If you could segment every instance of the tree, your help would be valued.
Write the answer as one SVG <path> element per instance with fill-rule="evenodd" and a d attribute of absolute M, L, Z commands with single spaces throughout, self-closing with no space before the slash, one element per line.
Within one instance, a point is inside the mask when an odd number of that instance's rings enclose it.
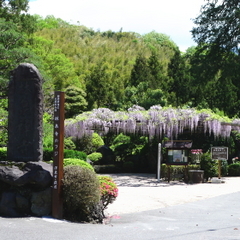
<path fill-rule="evenodd" d="M 78 76 L 77 76 L 72 62 L 62 53 L 61 49 L 56 49 L 54 46 L 54 41 L 48 40 L 42 37 L 33 36 L 32 43 L 29 47 L 38 57 L 38 64 L 42 74 L 43 74 L 45 79 L 53 85 L 55 90 L 63 90 L 67 87 L 73 84 L 77 87 L 81 86 Z"/>
<path fill-rule="evenodd" d="M 189 102 L 191 98 L 192 89 L 191 82 L 191 77 L 188 69 L 186 63 L 186 59 L 181 54 L 179 50 L 174 52 L 175 53 L 170 62 L 168 66 L 168 76 L 169 78 L 168 83 L 169 87 L 168 90 L 169 94 L 168 99 L 169 97 L 169 102 L 174 106 L 178 107 L 183 105 Z"/>
<path fill-rule="evenodd" d="M 213 50 L 216 49 L 220 49 L 226 51 L 232 51 L 239 54 L 240 32 L 239 24 L 240 18 L 240 0 L 221 0 L 223 1 L 215 0 L 207 0 L 207 3 L 201 8 L 201 14 L 193 21 L 197 26 L 192 29 L 192 34 L 195 41 L 199 44 L 208 47 L 210 46 Z"/>
<path fill-rule="evenodd" d="M 154 51 L 152 51 L 152 53 L 148 60 L 148 67 L 150 71 L 151 75 L 152 76 L 148 79 L 146 79 L 149 83 L 149 87 L 152 89 L 159 89 L 159 88 L 163 89 L 165 88 L 166 90 L 166 78 L 164 75 L 164 69 L 163 64 L 159 61 L 159 57 L 158 57 L 156 52 Z"/>
<path fill-rule="evenodd" d="M 87 97 L 86 97 L 88 104 L 88 109 L 93 109 L 94 107 L 109 106 L 116 103 L 116 100 L 114 96 L 113 89 L 113 85 L 111 81 L 111 70 L 109 64 L 103 61 L 101 61 L 95 65 L 92 70 L 89 76 L 86 80 L 86 87 Z"/>
<path fill-rule="evenodd" d="M 233 116 L 240 113 L 237 108 L 240 99 L 239 90 L 239 81 L 235 80 L 239 77 L 240 51 L 239 53 L 240 33 L 239 25 L 240 17 L 240 0 L 207 0 L 207 3 L 202 7 L 201 13 L 193 22 L 197 25 L 192 30 L 193 39 L 199 44 L 197 50 L 193 56 L 192 61 L 192 71 L 198 84 L 199 91 L 198 91 L 207 104 L 207 107 L 220 109 L 230 116 Z"/>
<path fill-rule="evenodd" d="M 130 78 L 129 85 L 132 86 L 137 87 L 141 82 L 145 82 L 149 81 L 149 80 L 152 76 L 151 77 L 151 72 L 148 66 L 148 62 L 146 58 L 146 57 L 142 56 L 144 55 L 139 54 L 136 59 L 135 63 L 132 69 Z"/>
<path fill-rule="evenodd" d="M 66 113 L 65 114 L 66 118 L 70 118 L 74 116 L 75 115 L 82 113 L 86 108 L 87 107 L 87 103 L 85 99 L 86 95 L 86 94 L 83 89 L 75 87 L 76 86 L 70 86 L 66 89 L 65 94 L 66 92 L 65 103 L 65 109 Z"/>
<path fill-rule="evenodd" d="M 2 94 L 6 94 L 6 84 L 9 79 L 9 72 L 15 68 L 19 63 L 24 61 L 27 59 L 31 62 L 30 58 L 33 58 L 33 54 L 31 52 L 26 46 L 26 42 L 28 41 L 29 37 L 34 31 L 36 24 L 35 18 L 27 13 L 28 7 L 28 0 L 1 0 L 0 3 L 0 81 L 1 85 L 0 89 Z"/>
<path fill-rule="evenodd" d="M 11 21 L 16 24 L 18 25 L 19 32 L 21 32 L 27 34 L 32 34 L 36 29 L 36 18 L 33 16 L 27 13 L 28 11 L 28 0 L 1 0 L 0 3 L 0 18 L 4 18 L 7 22 Z"/>
<path fill-rule="evenodd" d="M 5 94 L 7 82 L 9 81 L 9 72 L 15 68 L 20 62 L 22 62 L 32 55 L 31 51 L 25 47 L 24 48 L 24 43 L 25 39 L 24 35 L 18 31 L 18 27 L 16 23 L 6 21 L 2 18 L 0 18 L 0 72 L 1 92 Z"/>

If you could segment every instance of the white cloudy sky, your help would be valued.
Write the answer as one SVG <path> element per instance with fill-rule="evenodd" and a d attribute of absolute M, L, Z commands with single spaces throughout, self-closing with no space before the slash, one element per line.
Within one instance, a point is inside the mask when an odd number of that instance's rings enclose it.
<path fill-rule="evenodd" d="M 180 50 L 184 51 L 191 46 L 196 45 L 193 41 L 190 31 L 194 25 L 192 20 L 199 15 L 201 6 L 205 3 L 205 0 L 123 0 L 119 1 L 109 0 L 30 0 L 29 5 L 30 7 L 29 14 L 37 14 L 43 17 L 51 15 L 71 23 L 75 23 L 79 22 L 82 25 L 95 30 L 105 31 L 109 30 L 118 31 L 122 28 L 123 31 L 131 31 L 143 34 L 148 33 L 154 30 L 159 33 L 163 33 L 167 35 L 179 46 Z"/>

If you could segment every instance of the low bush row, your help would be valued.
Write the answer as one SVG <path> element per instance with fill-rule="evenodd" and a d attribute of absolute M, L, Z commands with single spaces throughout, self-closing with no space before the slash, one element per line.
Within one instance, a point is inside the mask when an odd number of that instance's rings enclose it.
<path fill-rule="evenodd" d="M 87 159 L 87 154 L 83 152 L 79 151 L 73 150 L 64 149 L 64 158 L 73 158 L 80 159 L 86 161 Z M 51 148 L 44 148 L 43 151 L 43 160 L 47 162 L 53 160 L 53 149 Z M 5 147 L 1 148 L 0 149 L 0 161 L 7 161 L 7 148 Z"/>
<path fill-rule="evenodd" d="M 87 157 L 87 154 L 83 152 L 79 151 L 73 150 L 64 149 L 64 158 L 73 158 L 80 159 L 86 161 Z M 51 148 L 44 148 L 43 151 L 43 160 L 48 162 L 49 161 L 53 160 L 53 149 Z"/>

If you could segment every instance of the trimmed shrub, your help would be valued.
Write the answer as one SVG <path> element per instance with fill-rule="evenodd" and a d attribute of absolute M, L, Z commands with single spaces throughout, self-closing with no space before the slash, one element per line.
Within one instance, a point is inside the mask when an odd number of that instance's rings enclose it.
<path fill-rule="evenodd" d="M 71 137 L 67 137 L 69 138 L 64 138 L 64 149 L 67 149 L 72 150 L 76 149 L 76 147 L 73 141 L 72 141 Z"/>
<path fill-rule="evenodd" d="M 80 159 L 86 161 L 87 157 L 86 153 L 80 151 L 64 149 L 64 158 L 73 158 Z M 45 161 L 49 161 L 53 160 L 53 149 L 49 148 L 44 148 L 43 151 L 43 160 Z"/>
<path fill-rule="evenodd" d="M 98 133 L 93 133 L 92 136 L 84 136 L 81 138 L 77 138 L 74 142 L 78 151 L 79 150 L 86 152 L 88 154 L 93 153 L 91 152 L 96 152 L 96 151 L 100 146 L 104 145 L 104 142 L 100 135 L 96 134 Z"/>
<path fill-rule="evenodd" d="M 87 158 L 93 162 L 94 164 L 98 162 L 100 162 L 98 161 L 102 158 L 102 154 L 98 152 L 93 152 L 95 153 L 92 153 L 88 155 L 87 154 Z"/>
<path fill-rule="evenodd" d="M 240 162 L 238 162 L 236 163 L 230 164 L 228 168 L 228 175 L 231 176 L 240 176 Z"/>
<path fill-rule="evenodd" d="M 111 177 L 107 176 L 98 176 L 100 184 L 101 197 L 101 201 L 103 206 L 103 210 L 106 209 L 109 204 L 116 200 L 116 199 L 118 195 L 118 190 L 117 186 Z"/>
<path fill-rule="evenodd" d="M 88 163 L 83 160 L 79 159 L 71 158 L 64 158 L 63 165 L 64 163 L 64 166 L 74 165 L 83 167 L 88 169 L 94 172 L 94 168 Z"/>
<path fill-rule="evenodd" d="M 63 212 L 64 218 L 71 221 L 80 222 L 103 222 L 102 208 L 100 205 L 100 187 L 99 180 L 96 174 L 92 171 L 86 168 L 78 166 L 64 166 L 63 191 Z"/>
<path fill-rule="evenodd" d="M 76 158 L 86 161 L 87 157 L 87 154 L 83 152 L 74 150 L 69 150 L 65 149 L 64 152 L 64 158 Z"/>
<path fill-rule="evenodd" d="M 7 148 L 5 147 L 1 148 L 0 149 L 0 161 L 7 161 Z"/>
<path fill-rule="evenodd" d="M 161 174 L 160 174 L 162 178 L 168 179 L 168 168 L 170 168 L 170 173 L 171 179 L 169 180 L 173 180 L 177 179 L 179 180 L 185 178 L 185 180 L 188 179 L 188 174 L 186 177 L 185 167 L 180 165 L 171 165 L 169 166 L 165 164 L 161 164 Z M 187 170 L 199 170 L 200 168 L 200 166 L 198 165 L 192 164 L 194 165 L 189 165 L 187 166 Z"/>

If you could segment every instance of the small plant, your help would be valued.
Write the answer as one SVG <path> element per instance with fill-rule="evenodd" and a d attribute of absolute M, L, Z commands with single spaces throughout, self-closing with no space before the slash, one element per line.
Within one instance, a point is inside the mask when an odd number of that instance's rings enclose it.
<path fill-rule="evenodd" d="M 208 179 L 214 177 L 218 176 L 218 165 L 217 165 L 215 160 L 212 160 L 211 155 L 208 151 L 207 153 L 202 154 L 201 158 L 200 163 L 201 170 L 204 170 L 204 177 L 208 182 Z"/>
<path fill-rule="evenodd" d="M 63 191 L 63 198 L 64 218 L 71 221 L 82 222 L 102 222 L 103 218 L 102 212 L 100 204 L 100 189 L 99 180 L 96 174 L 92 171 L 86 168 L 78 166 L 64 166 Z"/>
<path fill-rule="evenodd" d="M 118 190 L 117 186 L 114 182 L 112 178 L 107 176 L 98 176 L 100 184 L 101 197 L 101 201 L 103 206 L 103 210 L 106 209 L 109 204 L 116 200 L 116 199 L 118 195 Z"/>
<path fill-rule="evenodd" d="M 82 166 L 80 167 L 86 168 L 94 172 L 94 168 L 88 163 L 84 161 L 79 159 L 69 158 L 65 158 L 63 163 L 65 167 L 66 166 L 73 165 L 78 166 Z"/>

